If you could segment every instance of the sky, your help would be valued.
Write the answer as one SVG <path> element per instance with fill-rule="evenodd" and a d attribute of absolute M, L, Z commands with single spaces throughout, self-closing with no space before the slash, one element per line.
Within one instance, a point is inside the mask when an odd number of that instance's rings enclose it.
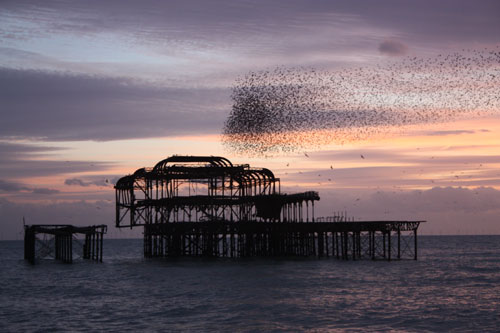
<path fill-rule="evenodd" d="M 23 216 L 27 224 L 66 223 L 79 225 L 109 224 L 108 237 L 140 237 L 140 231 L 114 229 L 114 180 L 172 155 L 206 155 L 225 156 L 234 162 L 271 169 L 280 180 L 284 192 L 318 191 L 321 199 L 316 208 L 316 216 L 329 216 L 341 211 L 358 220 L 427 220 L 420 229 L 423 234 L 500 234 L 500 110 L 495 106 L 486 113 L 380 131 L 356 140 L 327 140 L 321 144 L 274 155 L 247 154 L 229 149 L 221 141 L 221 134 L 232 107 L 231 93 L 236 81 L 249 73 L 284 68 L 313 68 L 331 73 L 359 68 L 383 67 L 409 59 L 430 59 L 467 50 L 498 50 L 500 43 L 500 3 L 496 1 L 208 1 L 38 1 L 2 0 L 0 4 L 0 239 L 22 239 Z M 492 63 L 488 75 L 500 75 L 500 63 Z M 475 87 L 474 77 L 468 77 L 460 87 Z M 334 135 L 325 130 L 313 140 Z M 457 92 L 445 89 L 444 96 L 454 96 Z"/>

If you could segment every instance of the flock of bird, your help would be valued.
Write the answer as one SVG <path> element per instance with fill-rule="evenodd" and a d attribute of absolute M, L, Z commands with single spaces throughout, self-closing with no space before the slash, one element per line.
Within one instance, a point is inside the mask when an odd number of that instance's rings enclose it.
<path fill-rule="evenodd" d="M 226 147 L 237 153 L 251 155 L 264 155 L 301 150 L 322 144 L 347 142 L 368 139 L 374 135 L 381 134 L 393 129 L 403 129 L 407 126 L 442 122 L 462 118 L 496 114 L 500 113 L 500 46 L 493 49 L 467 50 L 428 58 L 408 57 L 392 63 L 369 67 L 351 68 L 329 71 L 304 68 L 291 68 L 279 67 L 272 70 L 252 72 L 237 80 L 232 89 L 232 109 L 224 125 L 222 139 Z"/>

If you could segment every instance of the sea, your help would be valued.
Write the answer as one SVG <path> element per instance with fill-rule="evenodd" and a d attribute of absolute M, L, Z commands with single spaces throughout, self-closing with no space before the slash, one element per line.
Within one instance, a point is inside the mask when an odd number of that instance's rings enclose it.
<path fill-rule="evenodd" d="M 23 241 L 0 241 L 0 332 L 110 331 L 175 332 L 193 331 L 250 332 L 270 331 L 355 332 L 359 331 L 452 332 L 500 332 L 500 236 L 419 236 L 419 260 L 382 261 L 376 260 L 345 261 L 332 258 L 271 258 L 209 259 L 205 258 L 143 259 L 141 239 L 105 239 L 103 264 L 76 258 L 71 265 L 47 259 L 32 265 L 23 261 Z"/>

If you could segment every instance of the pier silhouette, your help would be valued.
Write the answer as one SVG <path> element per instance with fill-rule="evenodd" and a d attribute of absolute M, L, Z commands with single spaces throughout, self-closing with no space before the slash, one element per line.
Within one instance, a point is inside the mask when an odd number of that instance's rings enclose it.
<path fill-rule="evenodd" d="M 251 167 L 247 164 L 235 165 L 224 157 L 206 156 L 172 156 L 161 161 L 151 168 L 142 168 L 118 180 L 115 186 L 116 194 L 116 228 L 144 227 L 144 257 L 189 256 L 232 257 L 267 256 L 302 256 L 335 257 L 341 259 L 417 259 L 417 229 L 422 221 L 348 221 L 344 215 L 320 218 L 315 218 L 314 203 L 320 199 L 318 192 L 312 191 L 289 194 L 281 193 L 280 181 L 269 169 Z"/>
<path fill-rule="evenodd" d="M 102 262 L 103 254 L 103 236 L 107 230 L 107 225 L 84 226 L 37 224 L 32 225 L 25 225 L 24 248 L 24 259 L 35 265 L 36 259 L 51 257 L 66 263 L 72 263 L 73 259 L 73 242 L 76 234 L 81 234 L 85 236 L 82 246 L 82 258 Z M 37 237 L 37 235 L 49 236 L 48 238 L 44 237 Z"/>

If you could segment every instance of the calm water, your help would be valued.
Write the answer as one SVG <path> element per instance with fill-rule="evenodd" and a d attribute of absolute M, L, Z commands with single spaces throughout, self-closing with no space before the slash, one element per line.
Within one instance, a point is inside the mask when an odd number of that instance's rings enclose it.
<path fill-rule="evenodd" d="M 317 330 L 374 331 L 400 330 L 408 331 L 500 331 L 500 236 L 424 236 L 419 238 L 419 261 L 378 262 L 366 261 L 345 262 L 333 259 L 217 259 L 147 260 L 142 258 L 142 240 L 104 240 L 104 263 L 100 264 L 79 260 L 70 265 L 47 260 L 33 267 L 23 261 L 23 243 L 19 241 L 0 241 L 0 332 L 37 331 L 93 331 L 97 330 L 116 331 L 258 331 L 262 330 L 287 331 Z"/>

